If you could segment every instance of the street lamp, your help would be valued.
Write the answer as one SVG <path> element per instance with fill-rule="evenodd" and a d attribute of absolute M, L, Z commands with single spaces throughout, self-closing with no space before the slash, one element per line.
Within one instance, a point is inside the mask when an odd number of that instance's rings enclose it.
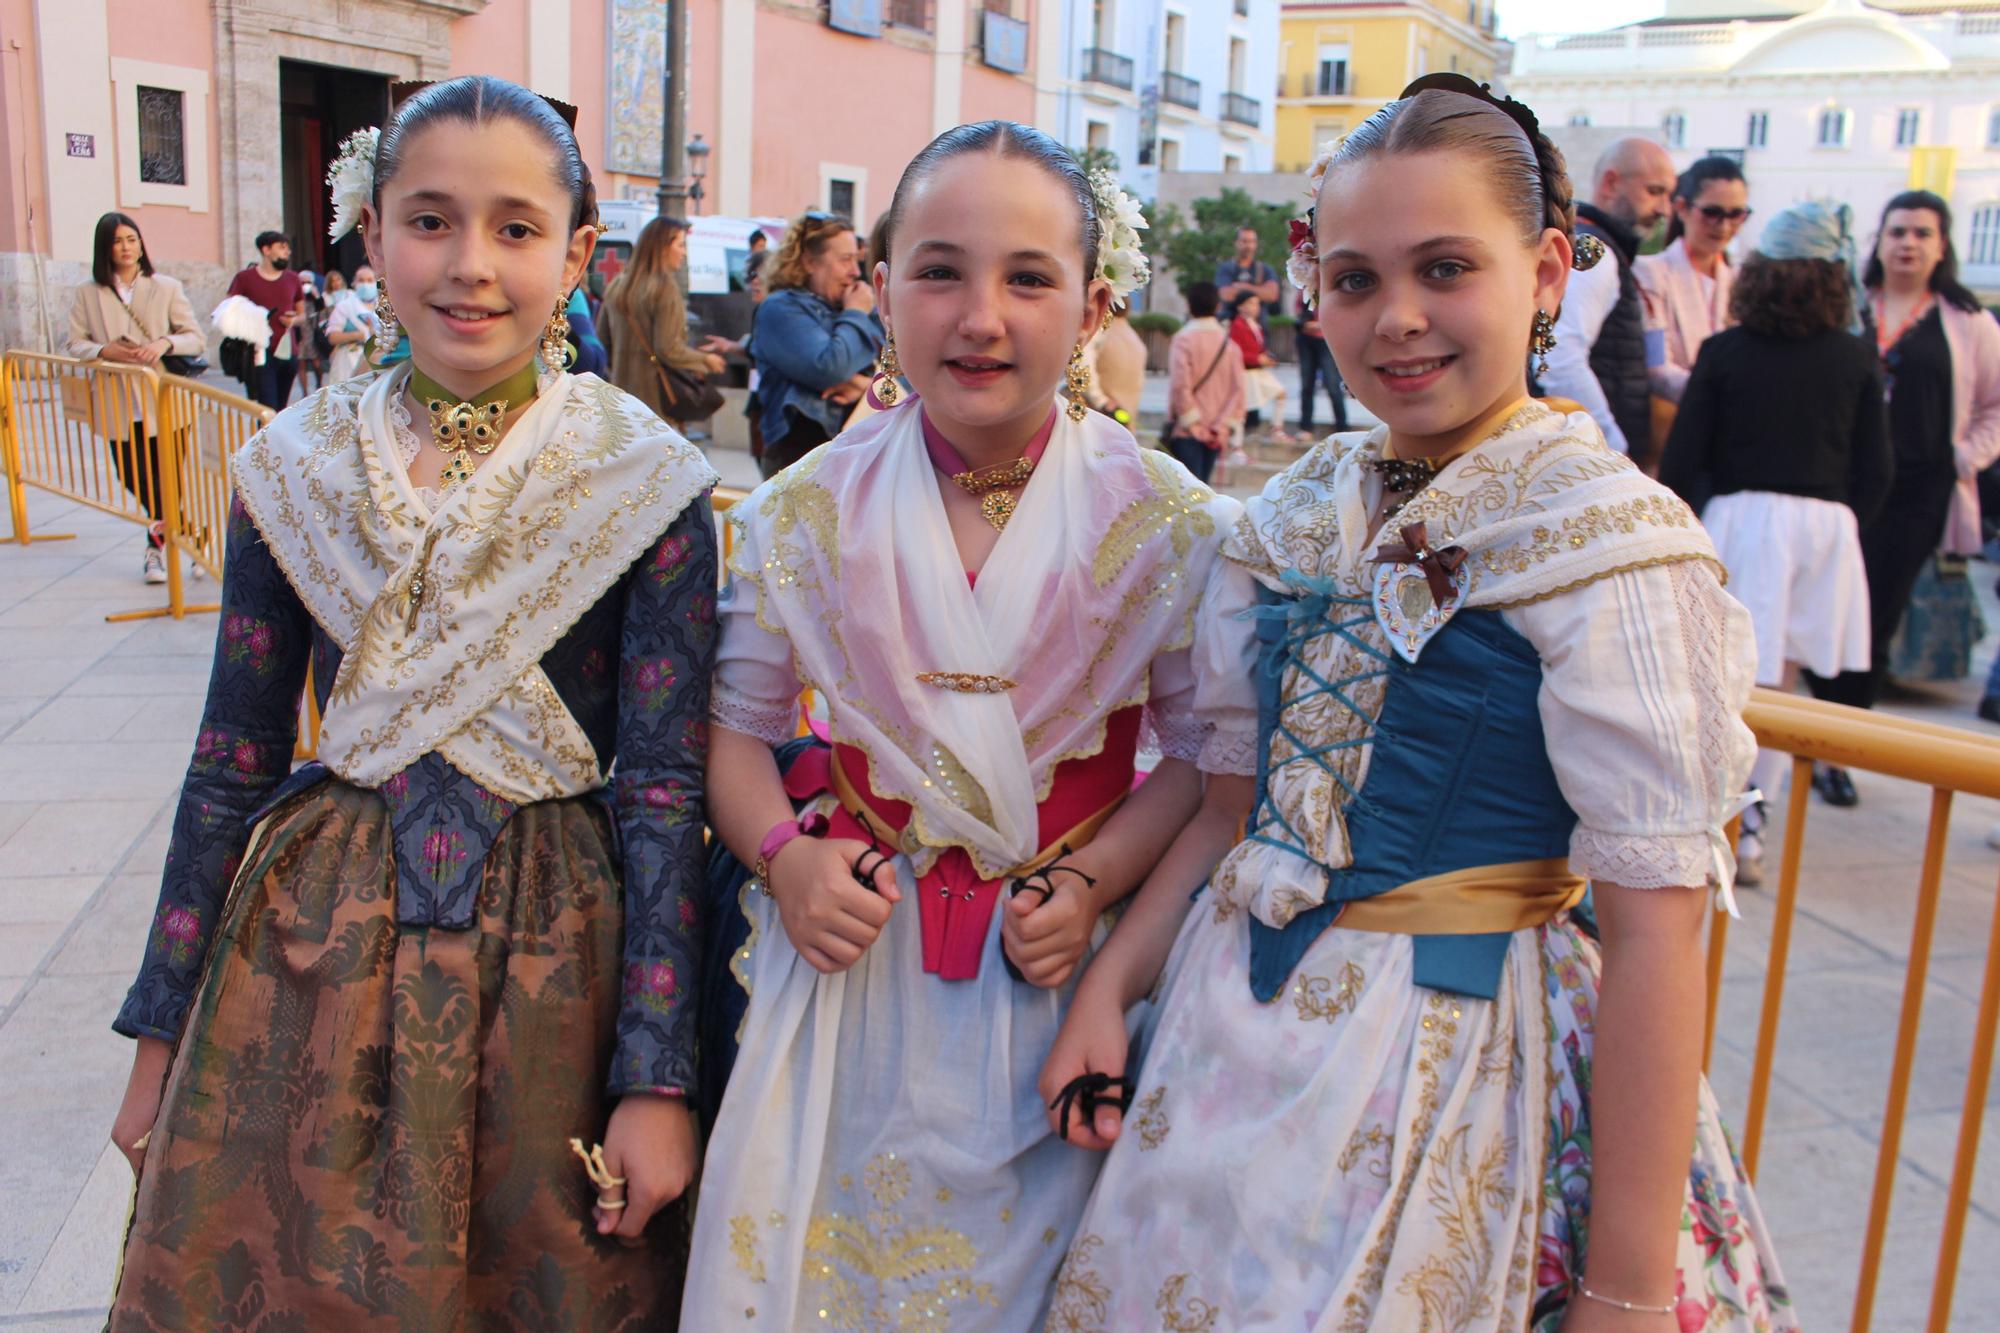
<path fill-rule="evenodd" d="M 692 203 L 691 214 L 698 214 L 705 195 L 704 181 L 706 177 L 711 146 L 706 143 L 698 131 L 685 147 L 690 181 L 688 196 Z"/>
<path fill-rule="evenodd" d="M 663 68 L 662 149 L 661 174 L 656 193 L 656 208 L 661 216 L 683 215 L 683 202 L 689 197 L 683 172 L 682 138 L 685 128 L 686 0 L 666 0 Z"/>

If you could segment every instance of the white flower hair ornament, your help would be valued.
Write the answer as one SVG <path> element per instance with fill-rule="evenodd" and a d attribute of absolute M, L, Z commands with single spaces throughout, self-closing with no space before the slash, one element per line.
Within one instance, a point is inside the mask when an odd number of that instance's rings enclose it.
<path fill-rule="evenodd" d="M 347 136 L 326 174 L 334 213 L 329 228 L 329 238 L 336 241 L 359 224 L 362 208 L 372 203 L 374 195 L 376 157 L 381 135 L 379 128 L 364 128 Z"/>
<path fill-rule="evenodd" d="M 1316 222 L 1316 203 L 1308 207 L 1304 215 L 1290 220 L 1288 237 L 1290 248 L 1286 264 L 1287 277 L 1293 287 L 1301 292 L 1304 305 L 1309 309 L 1316 308 L 1318 263 L 1315 234 Z M 1339 147 L 1339 141 L 1330 141 L 1322 147 L 1311 168 L 1308 181 L 1308 198 L 1316 201 L 1325 176 Z"/>
<path fill-rule="evenodd" d="M 1108 171 L 1098 170 L 1089 176 L 1100 222 L 1099 263 L 1095 277 L 1106 281 L 1112 293 L 1112 310 L 1127 306 L 1131 293 L 1150 280 L 1150 262 L 1144 252 L 1139 232 L 1149 227 L 1138 202 L 1123 190 Z"/>

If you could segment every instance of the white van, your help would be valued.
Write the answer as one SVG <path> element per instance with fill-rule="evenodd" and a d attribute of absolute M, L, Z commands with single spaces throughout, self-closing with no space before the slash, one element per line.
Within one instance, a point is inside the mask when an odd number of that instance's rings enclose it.
<path fill-rule="evenodd" d="M 762 230 L 774 247 L 782 238 L 787 222 L 778 218 L 739 218 L 704 215 L 691 219 L 688 249 L 690 295 L 721 295 L 742 287 L 751 234 Z M 628 263 L 640 231 L 659 213 L 651 200 L 608 200 L 599 202 L 600 223 L 605 229 L 599 237 L 589 284 L 592 297 L 601 298 L 604 286 Z"/>

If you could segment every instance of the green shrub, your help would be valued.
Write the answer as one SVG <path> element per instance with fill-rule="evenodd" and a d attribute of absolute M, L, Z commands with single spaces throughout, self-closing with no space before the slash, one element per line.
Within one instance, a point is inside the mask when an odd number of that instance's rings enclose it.
<path fill-rule="evenodd" d="M 1133 330 L 1143 335 L 1157 333 L 1171 336 L 1182 327 L 1182 321 L 1171 313 L 1152 311 L 1139 311 L 1129 316 L 1129 322 Z"/>

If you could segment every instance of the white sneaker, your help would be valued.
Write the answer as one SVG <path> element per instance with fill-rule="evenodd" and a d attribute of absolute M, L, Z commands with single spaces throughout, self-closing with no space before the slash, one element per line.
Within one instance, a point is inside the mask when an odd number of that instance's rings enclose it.
<path fill-rule="evenodd" d="M 162 550 L 148 541 L 144 550 L 142 569 L 144 583 L 155 585 L 168 582 Z"/>
<path fill-rule="evenodd" d="M 1745 832 L 1740 835 L 1737 850 L 1737 863 L 1735 883 L 1741 886 L 1755 888 L 1764 883 L 1763 844 L 1760 833 Z"/>

